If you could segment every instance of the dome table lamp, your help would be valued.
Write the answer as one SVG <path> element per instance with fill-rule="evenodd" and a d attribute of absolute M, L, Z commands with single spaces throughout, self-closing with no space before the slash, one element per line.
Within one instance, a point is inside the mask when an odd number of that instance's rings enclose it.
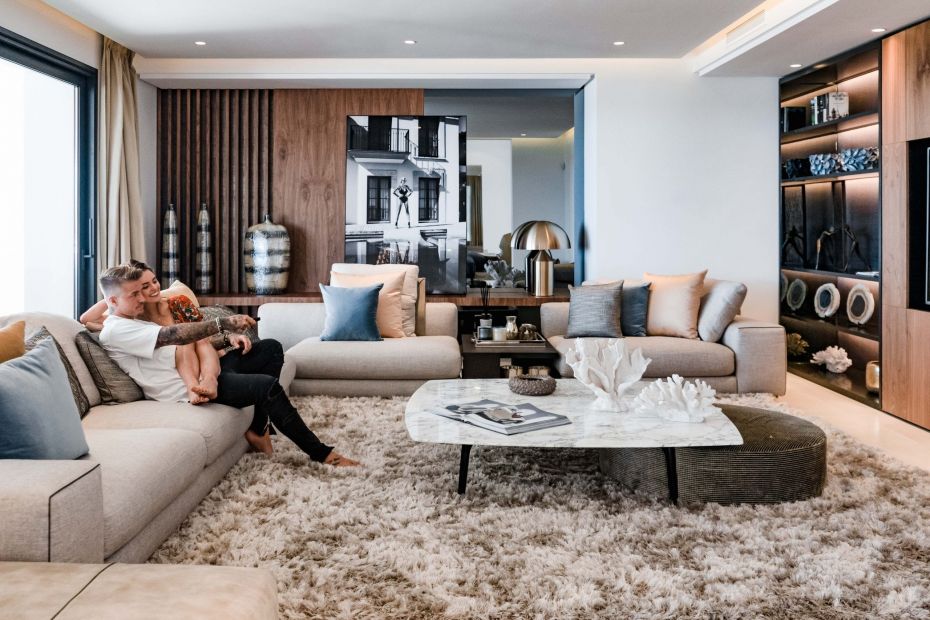
<path fill-rule="evenodd" d="M 554 262 L 548 250 L 561 249 L 569 249 L 571 245 L 567 233 L 558 225 L 550 221 L 539 220 L 523 223 L 514 230 L 511 239 L 511 249 L 530 250 L 525 262 L 527 291 L 536 296 L 552 296 L 554 287 Z"/>

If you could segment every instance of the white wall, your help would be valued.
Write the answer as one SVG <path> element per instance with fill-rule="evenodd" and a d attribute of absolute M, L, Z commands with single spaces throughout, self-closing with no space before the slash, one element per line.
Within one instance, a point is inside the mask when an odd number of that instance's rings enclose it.
<path fill-rule="evenodd" d="M 93 30 L 38 0 L 0 0 L 2 7 L 0 14 L 0 26 L 52 49 L 90 66 L 98 68 L 102 49 L 102 37 Z"/>
<path fill-rule="evenodd" d="M 140 159 L 140 171 L 141 193 L 143 205 L 143 222 L 146 253 L 145 261 L 156 269 L 160 269 L 160 260 L 156 260 L 156 222 L 159 210 L 157 203 L 157 169 L 156 165 L 157 149 L 157 88 L 137 78 L 136 82 Z"/>
<path fill-rule="evenodd" d="M 516 138 L 512 140 L 513 152 L 513 222 L 515 227 L 529 220 L 550 220 L 564 227 L 565 204 L 565 164 L 563 156 L 563 146 L 558 138 Z"/>
<path fill-rule="evenodd" d="M 480 139 L 466 141 L 466 160 L 468 164 L 481 167 L 482 187 L 483 243 L 485 251 L 496 253 L 499 251 L 499 244 L 503 235 L 513 230 L 512 205 L 513 194 L 512 175 L 512 148 L 510 140 L 491 140 Z"/>

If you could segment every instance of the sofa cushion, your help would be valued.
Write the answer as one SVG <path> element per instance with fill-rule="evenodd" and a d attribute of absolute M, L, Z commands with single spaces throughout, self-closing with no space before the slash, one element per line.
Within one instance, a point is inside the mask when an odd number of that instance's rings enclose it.
<path fill-rule="evenodd" d="M 569 286 L 570 298 L 568 325 L 566 333 L 566 337 L 596 337 L 617 338 L 622 337 L 621 324 L 621 302 L 623 281 L 612 284 L 583 286 L 579 287 Z"/>
<path fill-rule="evenodd" d="M 404 272 L 373 274 L 342 274 L 332 271 L 330 284 L 335 287 L 365 287 L 377 284 L 382 284 L 378 297 L 376 316 L 376 322 L 381 336 L 385 338 L 404 338 L 403 320 L 404 316 L 401 305 L 401 291 L 405 276 Z"/>
<path fill-rule="evenodd" d="M 86 331 L 76 334 L 75 341 L 79 352 L 86 366 L 90 371 L 103 404 L 134 402 L 145 398 L 142 390 L 135 382 L 110 356 L 100 343 L 97 336 Z"/>
<path fill-rule="evenodd" d="M 649 304 L 647 314 L 647 335 L 652 336 L 671 336 L 694 339 L 699 337 L 697 328 L 700 299 L 707 270 L 696 273 L 683 275 L 663 275 L 644 273 L 644 279 L 651 282 Z"/>
<path fill-rule="evenodd" d="M 415 265 L 401 264 L 386 264 L 374 265 L 350 263 L 334 263 L 331 268 L 331 272 L 350 274 L 392 273 L 400 271 L 404 273 L 404 282 L 401 293 L 401 303 L 404 316 L 403 321 L 404 336 L 411 337 L 416 336 L 416 306 L 418 290 L 419 267 Z"/>
<path fill-rule="evenodd" d="M 165 428 L 128 430 L 86 429 L 86 436 L 91 452 L 84 458 L 101 464 L 104 522 L 104 555 L 109 556 L 129 541 L 182 492 L 190 486 L 205 467 L 206 452 L 202 437 L 195 432 Z"/>
<path fill-rule="evenodd" d="M 625 341 L 629 351 L 640 347 L 644 355 L 652 360 L 644 373 L 644 378 L 664 378 L 676 373 L 685 377 L 719 377 L 732 375 L 735 371 L 735 357 L 732 350 L 721 344 L 682 338 L 653 336 L 651 337 L 626 337 Z M 548 341 L 563 355 L 572 345 L 575 339 L 568 339 L 561 336 L 551 336 Z M 560 357 L 557 368 L 563 377 L 573 377 L 572 371 Z"/>
<path fill-rule="evenodd" d="M 698 330 L 700 339 L 711 342 L 718 342 L 729 325 L 738 314 L 747 293 L 747 288 L 743 283 L 719 280 L 705 279 L 698 318 Z"/>
<path fill-rule="evenodd" d="M 380 283 L 369 286 L 348 288 L 320 285 L 326 311 L 326 317 L 323 331 L 318 338 L 325 341 L 380 341 L 381 337 L 376 320 L 380 292 L 384 285 Z"/>
<path fill-rule="evenodd" d="M 242 437 L 248 428 L 253 416 L 253 408 L 239 409 L 215 403 L 196 406 L 188 403 L 143 400 L 138 402 L 94 407 L 83 421 L 84 429 L 130 429 L 169 428 L 194 432 L 202 438 L 206 452 L 206 464 L 212 463 Z"/>
<path fill-rule="evenodd" d="M 86 416 L 90 409 L 90 404 L 77 376 L 72 366 L 60 344 L 44 326 L 29 337 L 25 342 L 25 346 L 26 350 L 31 350 L 43 341 L 48 339 L 55 343 L 55 346 L 67 374 L 71 392 L 78 410 L 79 416 L 82 418 Z"/>
<path fill-rule="evenodd" d="M 5 327 L 0 328 L 0 363 L 22 356 L 25 352 L 24 344 L 25 336 L 25 321 L 17 321 Z"/>
<path fill-rule="evenodd" d="M 459 376 L 461 359 L 458 342 L 450 336 L 426 336 L 413 338 L 391 339 L 369 342 L 345 342 L 323 341 L 316 337 L 308 338 L 287 351 L 286 356 L 295 362 L 297 378 L 340 379 L 431 379 L 454 378 Z"/>

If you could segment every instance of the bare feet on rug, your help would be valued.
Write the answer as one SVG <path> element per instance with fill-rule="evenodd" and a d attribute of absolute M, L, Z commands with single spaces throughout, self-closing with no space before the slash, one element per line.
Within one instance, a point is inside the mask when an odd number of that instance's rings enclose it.
<path fill-rule="evenodd" d="M 340 454 L 332 450 L 323 463 L 337 467 L 352 467 L 361 466 L 360 462 Z"/>
<path fill-rule="evenodd" d="M 264 435 L 259 435 L 249 429 L 244 436 L 255 451 L 268 455 L 273 455 L 273 449 L 270 437 L 270 431 L 266 431 Z"/>
<path fill-rule="evenodd" d="M 209 402 L 210 398 L 207 389 L 198 385 L 189 388 L 188 390 L 189 402 L 194 405 L 200 405 Z"/>

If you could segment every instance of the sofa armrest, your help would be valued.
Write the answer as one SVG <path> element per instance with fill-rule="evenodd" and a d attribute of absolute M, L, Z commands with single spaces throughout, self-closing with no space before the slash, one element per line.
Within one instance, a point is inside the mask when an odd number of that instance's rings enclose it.
<path fill-rule="evenodd" d="M 258 324 L 259 337 L 263 339 L 270 338 L 280 342 L 285 352 L 295 345 L 310 337 L 317 337 L 322 333 L 325 321 L 325 305 L 321 303 L 267 303 L 260 306 L 257 314 L 261 320 Z"/>
<path fill-rule="evenodd" d="M 50 460 L 0 460 L 0 539 L 0 561 L 78 562 L 99 564 L 104 558 L 104 544 L 102 478 L 99 463 L 85 460 L 64 461 Z"/>
<path fill-rule="evenodd" d="M 569 309 L 569 302 L 551 302 L 540 305 L 540 317 L 541 323 L 540 327 L 542 334 L 546 337 L 557 335 L 564 335 L 567 333 Z"/>
<path fill-rule="evenodd" d="M 739 393 L 759 392 L 783 395 L 786 390 L 787 358 L 785 329 L 780 325 L 738 316 L 725 330 L 721 343 L 733 350 L 735 357 L 737 388 Z"/>
<path fill-rule="evenodd" d="M 425 309 L 426 330 L 424 335 L 429 336 L 449 336 L 457 339 L 458 331 L 458 308 L 455 304 L 446 302 L 427 302 Z"/>

